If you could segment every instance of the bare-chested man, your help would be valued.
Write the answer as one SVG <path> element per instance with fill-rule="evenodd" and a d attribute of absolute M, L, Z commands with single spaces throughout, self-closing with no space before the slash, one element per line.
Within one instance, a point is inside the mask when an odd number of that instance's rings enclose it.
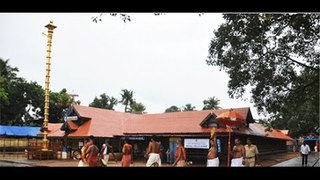
<path fill-rule="evenodd" d="M 161 144 L 155 140 L 157 139 L 153 135 L 149 143 L 145 156 L 148 156 L 148 160 L 146 164 L 147 167 L 156 166 L 161 166 L 160 149 Z"/>
<path fill-rule="evenodd" d="M 231 161 L 231 167 L 241 167 L 243 166 L 243 162 L 245 153 L 245 149 L 243 145 L 241 143 L 239 138 L 235 138 L 235 145 L 232 150 L 231 155 L 233 159 Z"/>
<path fill-rule="evenodd" d="M 207 167 L 219 167 L 219 162 L 218 153 L 217 149 L 216 138 L 212 138 L 211 140 L 210 138 L 210 144 L 211 146 L 208 153 L 207 158 Z"/>

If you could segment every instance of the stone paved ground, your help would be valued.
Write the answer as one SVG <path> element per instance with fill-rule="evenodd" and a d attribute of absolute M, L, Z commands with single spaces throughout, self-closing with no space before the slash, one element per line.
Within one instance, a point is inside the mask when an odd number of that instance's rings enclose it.
<path fill-rule="evenodd" d="M 0 156 L 0 166 L 38 166 L 59 167 L 75 167 L 77 166 L 79 161 L 75 160 L 27 160 L 24 156 L 20 155 L 19 157 L 9 156 L 2 156 L 4 155 Z M 260 158 L 261 160 L 260 162 L 262 167 L 270 167 L 294 158 L 299 158 L 300 156 L 298 152 L 290 152 L 286 153 L 283 153 L 264 156 Z M 132 164 L 133 167 L 144 167 L 145 165 L 145 161 L 137 161 Z M 109 162 L 108 166 L 113 167 L 119 167 L 121 166 L 120 162 L 116 163 L 113 161 L 109 161 Z M 163 163 L 163 166 L 172 166 L 169 164 Z M 193 166 L 206 166 L 204 165 L 190 165 Z"/>
<path fill-rule="evenodd" d="M 274 165 L 273 167 L 302 167 L 302 159 L 300 155 L 298 155 L 298 156 L 289 160 L 285 161 L 279 163 Z M 319 158 L 319 152 L 312 152 L 308 157 L 308 162 L 307 167 L 320 167 Z"/>

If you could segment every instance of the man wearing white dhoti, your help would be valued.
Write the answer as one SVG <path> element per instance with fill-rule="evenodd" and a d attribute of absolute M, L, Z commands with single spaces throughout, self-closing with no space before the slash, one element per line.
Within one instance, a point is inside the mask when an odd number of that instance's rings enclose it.
<path fill-rule="evenodd" d="M 105 144 L 103 144 L 101 150 L 100 149 L 101 160 L 103 164 L 103 166 L 105 166 L 106 167 L 108 163 L 109 159 L 109 155 L 110 153 L 112 154 L 115 161 L 117 164 L 117 160 L 113 150 L 113 148 L 110 143 L 109 139 L 108 138 L 105 142 Z"/>
<path fill-rule="evenodd" d="M 219 164 L 220 162 L 218 157 L 213 159 L 208 159 L 207 162 L 207 167 L 219 167 Z"/>
<path fill-rule="evenodd" d="M 146 164 L 146 167 L 157 166 L 161 166 L 161 160 L 159 152 L 160 154 L 160 145 L 162 145 L 158 142 L 156 140 L 155 136 L 153 136 L 150 141 L 145 156 L 148 156 L 148 160 Z"/>
<path fill-rule="evenodd" d="M 235 144 L 231 153 L 231 155 L 233 159 L 231 161 L 231 167 L 243 167 L 244 161 L 245 149 L 243 145 L 241 143 L 239 138 L 235 138 Z"/>
<path fill-rule="evenodd" d="M 241 158 L 233 158 L 231 161 L 231 167 L 243 167 L 244 166 L 243 163 L 243 157 L 239 157 Z"/>
<path fill-rule="evenodd" d="M 207 158 L 207 167 L 219 167 L 219 160 L 217 150 L 216 138 L 212 138 L 211 140 L 210 138 L 210 142 L 211 146 L 208 153 Z"/>

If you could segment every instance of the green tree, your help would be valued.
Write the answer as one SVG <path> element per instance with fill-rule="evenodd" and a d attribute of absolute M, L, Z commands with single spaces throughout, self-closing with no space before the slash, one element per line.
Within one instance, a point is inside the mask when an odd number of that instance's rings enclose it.
<path fill-rule="evenodd" d="M 9 65 L 9 59 L 5 60 L 4 61 L 1 57 L 0 60 L 0 79 L 1 87 L 3 87 L 9 83 L 7 82 L 11 82 L 10 81 L 18 79 L 17 74 L 15 73 L 19 72 L 18 68 L 16 67 L 14 67 L 14 68 Z"/>
<path fill-rule="evenodd" d="M 222 108 L 218 106 L 220 101 L 219 99 L 213 96 L 214 97 L 209 97 L 208 100 L 204 100 L 203 103 L 204 105 L 203 110 L 218 109 Z"/>
<path fill-rule="evenodd" d="M 73 97 L 68 94 L 66 89 L 64 88 L 59 92 L 54 92 L 50 91 L 49 98 L 49 123 L 59 123 L 64 122 L 64 118 L 66 114 L 66 113 L 72 105 L 72 104 L 76 104 L 79 102 L 75 102 Z M 37 115 L 37 119 L 41 119 L 41 125 L 42 123 L 44 112 L 44 100 L 45 94 L 43 88 L 42 90 L 43 92 L 40 98 L 41 102 L 41 111 L 38 113 L 36 113 L 41 115 Z"/>
<path fill-rule="evenodd" d="M 4 105 L 8 105 L 9 102 L 7 88 L 8 90 L 8 83 L 12 81 L 17 80 L 17 76 L 16 73 L 18 72 L 18 68 L 14 67 L 14 68 L 9 65 L 9 60 L 3 60 L 1 57 L 0 60 L 0 108 L 3 108 Z"/>
<path fill-rule="evenodd" d="M 125 106 L 125 110 L 123 111 L 128 112 L 129 112 L 128 105 L 129 107 L 136 101 L 133 98 L 133 91 L 125 89 L 123 89 L 122 92 L 121 96 L 121 100 L 119 102 L 123 104 Z"/>
<path fill-rule="evenodd" d="M 38 95 L 41 95 L 42 91 L 41 86 L 37 85 L 37 83 L 33 82 L 29 83 L 24 80 L 21 79 L 20 81 L 12 81 L 8 83 L 7 91 L 8 95 L 8 104 L 4 105 L 1 110 L 1 122 L 2 124 L 11 125 L 28 125 L 28 124 L 23 118 L 33 110 L 35 111 L 35 115 L 41 111 L 35 109 L 39 108 L 41 104 L 41 100 L 39 99 Z"/>
<path fill-rule="evenodd" d="M 24 125 L 34 126 L 36 125 L 40 126 L 42 125 L 40 121 L 38 121 L 43 115 L 41 109 L 43 109 L 44 101 L 44 96 L 45 92 L 42 87 L 35 82 L 31 82 L 27 84 L 27 88 L 28 89 L 25 91 L 30 93 L 26 93 L 27 104 L 25 109 L 26 111 L 23 118 L 24 120 Z"/>
<path fill-rule="evenodd" d="M 320 38 L 320 14 L 302 14 L 292 13 L 290 14 L 224 14 L 225 21 L 214 33 L 214 37 L 211 42 L 207 62 L 208 65 L 219 66 L 229 74 L 230 78 L 228 85 L 228 93 L 233 98 L 237 98 L 242 97 L 248 85 L 252 87 L 251 91 L 253 100 L 259 112 L 269 113 L 271 123 L 276 128 L 288 128 L 293 136 L 301 135 L 309 133 L 319 126 L 319 70 L 320 48 L 319 40 Z"/>
<path fill-rule="evenodd" d="M 39 109 L 41 102 L 38 97 L 41 96 L 42 91 L 41 87 L 35 82 L 28 82 L 22 78 L 17 76 L 17 74 L 19 71 L 17 67 L 11 67 L 9 64 L 9 60 L 4 60 L 0 58 L 0 119 L 0 123 L 7 125 L 27 125 L 29 124 L 28 120 L 28 116 L 33 110 L 35 114 L 39 113 Z"/>
<path fill-rule="evenodd" d="M 170 107 L 165 110 L 165 113 L 172 112 L 181 112 L 181 109 L 174 105 Z"/>
<path fill-rule="evenodd" d="M 113 97 L 109 97 L 109 104 L 108 109 L 113 110 L 114 110 L 114 105 L 115 107 L 118 103 L 118 100 L 117 99 Z"/>
<path fill-rule="evenodd" d="M 143 112 L 147 109 L 146 108 L 142 103 L 133 102 L 130 106 L 129 112 L 131 113 L 138 114 L 142 114 L 146 112 Z"/>
<path fill-rule="evenodd" d="M 74 102 L 74 99 L 68 94 L 66 89 L 64 88 L 59 92 L 50 92 L 49 107 L 49 122 L 54 123 L 64 122 L 64 117 L 66 113 L 71 106 Z M 44 112 L 44 106 L 42 107 L 43 111 L 41 112 Z"/>
<path fill-rule="evenodd" d="M 1 97 L 0 110 L 0 123 L 8 125 L 42 125 L 43 114 L 44 110 L 44 97 L 45 93 L 43 88 L 35 82 L 28 82 L 23 78 L 17 76 L 18 68 L 14 68 L 8 65 L 8 60 L 4 61 L 5 60 L 0 59 L 0 70 L 1 74 L 0 79 L 1 87 L 0 93 Z M 49 111 L 49 122 L 55 123 L 56 122 L 63 122 L 63 118 L 66 112 L 71 105 L 75 103 L 73 98 L 68 94 L 66 89 L 62 89 L 59 93 L 55 92 L 50 92 Z"/>
<path fill-rule="evenodd" d="M 114 106 L 117 105 L 118 102 L 116 98 L 107 96 L 104 92 L 103 94 L 100 95 L 100 99 L 96 97 L 94 98 L 93 102 L 89 104 L 90 107 L 94 107 L 106 109 L 114 110 Z"/>
<path fill-rule="evenodd" d="M 194 106 L 191 105 L 193 104 L 185 104 L 187 105 L 183 106 L 183 110 L 181 111 L 194 111 L 196 107 Z"/>

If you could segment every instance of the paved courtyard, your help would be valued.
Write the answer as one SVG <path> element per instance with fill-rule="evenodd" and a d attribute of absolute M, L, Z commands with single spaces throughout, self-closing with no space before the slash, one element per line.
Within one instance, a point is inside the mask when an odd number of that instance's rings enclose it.
<path fill-rule="evenodd" d="M 0 166 L 2 167 L 6 166 L 11 167 L 26 167 L 30 166 L 41 167 L 77 167 L 79 161 L 70 159 L 66 160 L 28 160 L 22 156 L 16 158 L 12 156 L 0 156 Z M 283 153 L 265 156 L 261 157 L 261 167 L 301 167 L 301 158 L 298 152 L 293 153 L 292 151 L 288 153 Z M 309 157 L 308 166 L 310 167 L 314 166 L 319 167 L 319 153 L 312 152 L 312 153 Z M 145 167 L 145 161 L 136 161 L 130 166 L 135 167 Z M 108 166 L 111 167 L 121 167 L 121 162 L 109 161 Z M 164 167 L 170 167 L 171 165 L 166 163 L 162 163 Z M 205 167 L 205 165 L 191 165 L 189 166 L 201 167 Z"/>

